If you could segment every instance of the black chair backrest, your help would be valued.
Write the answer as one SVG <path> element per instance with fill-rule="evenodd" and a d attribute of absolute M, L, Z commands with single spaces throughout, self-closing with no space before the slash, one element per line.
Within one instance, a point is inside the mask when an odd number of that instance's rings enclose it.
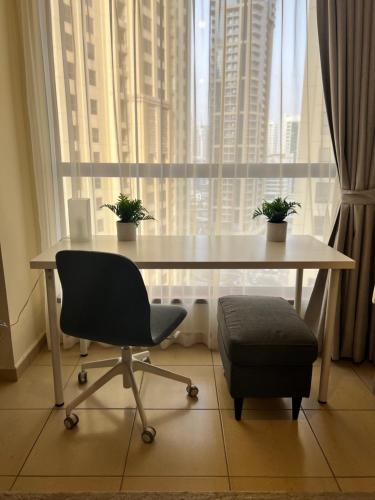
<path fill-rule="evenodd" d="M 125 257 L 115 254 L 91 251 L 83 251 L 67 250 L 56 253 L 56 262 L 63 293 L 60 323 L 63 332 L 76 337 L 122 346 L 153 345 L 150 328 L 150 306 L 146 289 L 140 271 L 132 261 Z"/>

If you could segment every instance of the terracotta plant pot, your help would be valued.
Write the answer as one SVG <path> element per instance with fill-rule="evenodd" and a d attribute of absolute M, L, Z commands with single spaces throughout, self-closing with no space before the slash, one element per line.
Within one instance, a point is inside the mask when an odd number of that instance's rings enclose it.
<path fill-rule="evenodd" d="M 132 223 L 126 223 L 118 221 L 117 220 L 116 226 L 117 224 L 117 231 L 118 241 L 135 241 L 136 239 L 136 228 L 137 228 L 136 224 Z"/>
<path fill-rule="evenodd" d="M 275 223 L 267 222 L 267 240 L 271 242 L 284 242 L 286 241 L 287 229 L 287 223 L 288 222 L 284 221 L 279 223 Z"/>

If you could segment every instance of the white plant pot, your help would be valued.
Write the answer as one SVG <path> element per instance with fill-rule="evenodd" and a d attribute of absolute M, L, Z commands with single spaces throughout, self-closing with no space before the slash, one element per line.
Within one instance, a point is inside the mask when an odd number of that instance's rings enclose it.
<path fill-rule="evenodd" d="M 132 223 L 126 223 L 118 221 L 117 220 L 116 226 L 117 224 L 117 231 L 118 241 L 135 241 L 136 239 L 136 228 L 137 228 L 136 224 Z"/>
<path fill-rule="evenodd" d="M 267 240 L 271 242 L 284 242 L 286 241 L 287 229 L 287 223 L 288 222 L 284 221 L 279 223 L 275 223 L 267 222 Z"/>

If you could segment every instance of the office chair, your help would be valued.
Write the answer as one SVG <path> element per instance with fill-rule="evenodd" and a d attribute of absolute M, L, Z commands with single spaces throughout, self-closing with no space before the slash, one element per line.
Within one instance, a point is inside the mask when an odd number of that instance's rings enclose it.
<path fill-rule="evenodd" d="M 114 254 L 91 251 L 77 251 L 67 250 L 56 253 L 56 262 L 63 292 L 60 324 L 63 332 L 78 338 L 102 342 L 121 347 L 121 357 L 93 362 L 83 363 L 78 378 L 80 385 L 87 382 L 87 369 L 99 367 L 110 367 L 107 372 L 66 406 L 65 428 L 70 429 L 75 427 L 80 419 L 71 411 L 116 375 L 122 375 L 124 388 L 132 389 L 143 427 L 142 438 L 144 442 L 151 443 L 155 438 L 156 430 L 148 425 L 133 372 L 139 370 L 185 383 L 188 396 L 194 398 L 198 396 L 198 388 L 192 384 L 191 379 L 158 367 L 151 365 L 150 353 L 146 351 L 133 354 L 132 347 L 155 346 L 172 333 L 185 317 L 187 313 L 183 307 L 176 305 L 150 304 L 145 286 L 140 272 L 134 263 L 126 257 Z"/>

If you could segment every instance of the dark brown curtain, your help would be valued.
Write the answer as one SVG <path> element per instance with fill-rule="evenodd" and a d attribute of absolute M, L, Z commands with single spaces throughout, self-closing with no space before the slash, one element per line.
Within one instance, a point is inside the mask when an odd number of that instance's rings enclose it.
<path fill-rule="evenodd" d="M 317 0 L 317 17 L 323 85 L 328 118 L 333 144 L 342 196 L 340 208 L 329 244 L 354 259 L 357 263 L 355 271 L 344 271 L 341 278 L 333 354 L 334 359 L 348 356 L 358 363 L 366 358 L 375 359 L 375 307 L 370 303 L 374 285 L 375 247 L 375 21 L 375 0 Z M 306 321 L 322 336 L 326 303 L 326 286 L 327 272 L 319 272 L 305 317 Z"/>

